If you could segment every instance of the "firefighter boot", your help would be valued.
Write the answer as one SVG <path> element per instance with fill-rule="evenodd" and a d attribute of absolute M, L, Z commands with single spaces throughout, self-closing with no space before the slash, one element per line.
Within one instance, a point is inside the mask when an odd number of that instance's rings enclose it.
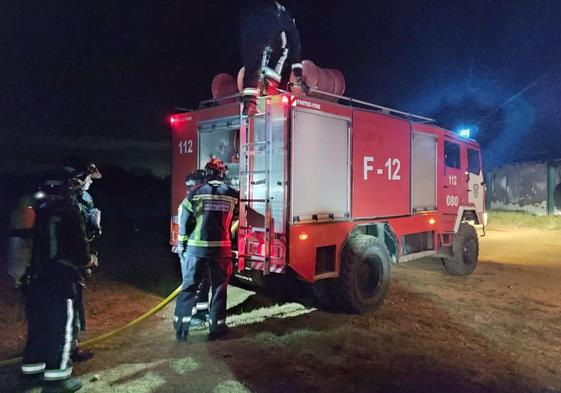
<path fill-rule="evenodd" d="M 95 355 L 92 351 L 82 350 L 78 348 L 75 348 L 72 352 L 70 356 L 71 360 L 74 362 L 81 362 L 86 361 L 90 359 Z"/>
<path fill-rule="evenodd" d="M 42 372 L 37 374 L 21 374 L 19 378 L 19 384 L 20 388 L 24 391 L 30 390 L 39 386 L 40 386 L 43 381 L 43 376 Z"/>
<path fill-rule="evenodd" d="M 188 331 L 184 330 L 177 330 L 176 333 L 176 340 L 179 342 L 186 342 L 187 340 L 188 335 Z"/>
<path fill-rule="evenodd" d="M 205 328 L 208 320 L 208 313 L 206 312 L 197 312 L 192 318 L 190 324 L 190 329 L 200 330 Z"/>
<path fill-rule="evenodd" d="M 209 332 L 209 341 L 213 341 L 221 339 L 228 335 L 229 331 L 229 329 L 227 325 L 220 325 L 222 326 L 218 329 Z"/>
<path fill-rule="evenodd" d="M 81 389 L 82 385 L 79 379 L 75 378 L 70 378 L 64 380 L 44 382 L 42 393 L 69 393 L 77 391 Z"/>
<path fill-rule="evenodd" d="M 19 384 L 23 390 L 31 389 L 36 386 L 40 385 L 43 380 L 43 375 L 46 365 L 44 362 L 31 363 L 25 359 L 21 367 L 21 373 L 19 377 Z"/>

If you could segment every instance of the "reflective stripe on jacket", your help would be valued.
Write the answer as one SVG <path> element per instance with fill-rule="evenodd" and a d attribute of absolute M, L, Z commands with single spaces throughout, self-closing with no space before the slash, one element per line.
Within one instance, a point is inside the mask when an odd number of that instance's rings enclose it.
<path fill-rule="evenodd" d="M 230 228 L 233 220 L 237 219 L 238 209 L 238 191 L 218 180 L 212 180 L 191 190 L 189 196 L 183 200 L 179 208 L 179 241 L 187 246 L 187 253 L 198 256 L 213 256 L 217 257 L 230 256 L 231 244 Z"/>

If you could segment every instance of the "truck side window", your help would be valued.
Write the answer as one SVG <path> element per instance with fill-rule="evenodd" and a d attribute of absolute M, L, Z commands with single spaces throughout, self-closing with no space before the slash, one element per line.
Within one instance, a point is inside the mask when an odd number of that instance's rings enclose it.
<path fill-rule="evenodd" d="M 471 149 L 468 149 L 467 154 L 468 152 L 468 171 L 473 174 L 478 175 L 479 175 L 481 170 L 480 159 L 479 151 Z"/>
<path fill-rule="evenodd" d="M 460 145 L 451 142 L 445 141 L 444 147 L 445 163 L 446 167 L 456 168 L 460 168 Z"/>

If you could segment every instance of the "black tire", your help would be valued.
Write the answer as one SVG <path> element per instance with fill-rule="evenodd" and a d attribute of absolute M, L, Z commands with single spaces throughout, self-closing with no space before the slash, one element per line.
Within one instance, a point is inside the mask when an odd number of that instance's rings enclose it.
<path fill-rule="evenodd" d="M 373 310 L 382 304 L 391 280 L 390 265 L 390 258 L 386 246 L 380 242 L 374 237 L 360 234 L 350 236 L 341 252 L 341 260 L 340 277 L 333 281 L 332 287 L 338 306 L 341 311 L 361 314 Z"/>
<path fill-rule="evenodd" d="M 477 233 L 474 227 L 467 223 L 461 223 L 458 231 L 455 235 L 452 244 L 452 256 L 447 258 L 443 258 L 443 262 L 445 269 L 450 275 L 459 276 L 465 276 L 474 272 L 477 266 L 479 251 L 479 246 Z"/>
<path fill-rule="evenodd" d="M 334 279 L 325 279 L 316 281 L 312 285 L 312 291 L 313 291 L 316 303 L 319 309 L 330 311 L 335 310 L 337 305 L 333 291 L 332 287 Z"/>

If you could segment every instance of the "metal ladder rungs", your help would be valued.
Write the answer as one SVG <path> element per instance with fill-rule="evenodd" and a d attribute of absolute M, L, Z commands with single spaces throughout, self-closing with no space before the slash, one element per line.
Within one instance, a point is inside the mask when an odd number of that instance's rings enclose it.
<path fill-rule="evenodd" d="M 258 174 L 266 174 L 270 172 L 267 170 L 260 170 L 258 171 L 239 171 L 240 175 Z"/>
<path fill-rule="evenodd" d="M 262 229 L 264 229 L 260 227 L 244 226 L 240 226 L 239 229 L 244 230 L 253 230 L 257 232 L 262 232 Z"/>
<path fill-rule="evenodd" d="M 260 179 L 262 180 L 253 181 L 252 180 L 251 185 L 257 185 L 266 184 L 266 179 Z"/>
<path fill-rule="evenodd" d="M 254 146 L 266 145 L 270 143 L 267 141 L 257 141 L 259 142 L 255 142 L 249 143 L 241 144 L 241 147 Z"/>
<path fill-rule="evenodd" d="M 248 156 L 265 156 L 270 154 L 272 155 L 279 154 L 283 154 L 285 150 L 281 149 L 269 150 L 259 150 L 255 149 L 257 150 L 247 150 L 243 151 L 239 154 L 250 157 Z"/>
<path fill-rule="evenodd" d="M 251 230 L 249 231 L 260 233 L 264 233 L 268 231 L 268 229 L 267 228 L 257 227 L 240 227 L 240 229 L 247 230 Z"/>
<path fill-rule="evenodd" d="M 258 156 L 262 155 L 267 154 L 267 151 L 263 150 L 245 150 L 247 151 L 243 151 L 241 154 L 248 156 Z"/>
<path fill-rule="evenodd" d="M 243 119 L 257 118 L 262 117 L 267 115 L 267 112 L 259 112 L 251 116 L 243 115 L 242 116 Z"/>
<path fill-rule="evenodd" d="M 262 233 L 265 240 L 265 256 L 256 256 L 252 255 L 245 258 L 248 262 L 264 262 L 263 275 L 270 274 L 271 257 L 270 257 L 274 234 L 274 230 L 272 227 L 272 217 L 271 206 L 273 199 L 271 196 L 271 178 L 273 169 L 273 154 L 276 154 L 278 149 L 273 153 L 271 113 L 267 110 L 264 112 L 260 112 L 252 116 L 241 116 L 240 121 L 240 137 L 241 141 L 240 150 L 240 187 L 248 188 L 240 200 L 248 209 L 252 203 L 264 204 L 265 208 L 263 216 L 263 227 L 253 227 L 249 226 L 247 221 L 240 220 L 240 230 Z M 262 187 L 263 185 L 267 188 L 264 195 L 259 195 L 261 199 L 251 199 L 251 191 L 255 185 Z M 266 131 L 265 140 L 261 139 L 251 141 L 252 128 L 259 127 L 253 130 L 253 137 L 262 136 L 255 131 L 262 128 Z M 259 169 L 263 168 L 264 163 L 266 170 L 249 170 L 257 163 L 251 160 L 257 159 L 257 155 L 265 160 L 263 164 L 259 162 Z M 258 118 L 264 118 L 264 120 L 257 121 Z M 257 180 L 253 176 L 260 175 Z"/>
<path fill-rule="evenodd" d="M 249 261 L 264 262 L 268 260 L 268 258 L 259 256 L 246 256 L 245 259 Z"/>

